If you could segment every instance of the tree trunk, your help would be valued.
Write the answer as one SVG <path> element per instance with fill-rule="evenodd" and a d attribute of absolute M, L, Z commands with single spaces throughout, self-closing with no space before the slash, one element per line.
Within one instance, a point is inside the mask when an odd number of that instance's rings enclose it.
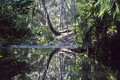
<path fill-rule="evenodd" d="M 59 32 L 54 29 L 49 17 L 46 6 L 45 5 L 45 0 L 42 0 L 42 2 L 43 8 L 45 12 L 48 25 L 51 31 L 57 36 L 57 35 L 61 35 L 61 32 Z"/>

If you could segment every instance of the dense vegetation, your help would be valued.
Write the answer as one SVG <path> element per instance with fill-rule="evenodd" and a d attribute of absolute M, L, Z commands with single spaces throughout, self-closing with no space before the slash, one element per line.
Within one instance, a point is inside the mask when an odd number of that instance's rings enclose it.
<path fill-rule="evenodd" d="M 117 0 L 114 1 L 110 0 L 105 0 L 107 1 L 102 0 L 94 1 L 90 0 L 85 2 L 83 1 L 79 1 L 80 9 L 80 19 L 77 20 L 81 20 L 79 24 L 77 25 L 78 37 L 79 39 L 80 32 L 83 31 L 84 35 L 82 39 L 83 45 L 83 47 L 87 47 L 89 50 L 88 55 L 93 58 L 97 60 L 98 60 L 99 64 L 103 64 L 108 67 L 114 69 L 114 71 L 119 71 L 119 56 L 120 58 L 119 52 L 120 42 L 119 44 L 120 36 L 120 28 L 119 13 L 119 9 L 120 9 L 119 5 L 119 1 Z M 83 6 L 81 9 L 81 5 L 85 5 L 83 9 Z M 86 32 L 84 31 L 87 30 Z M 86 5 L 87 4 L 89 5 Z"/>
<path fill-rule="evenodd" d="M 55 80 L 60 79 L 58 80 L 70 79 L 71 76 L 71 80 L 78 80 L 81 78 L 84 80 L 120 80 L 120 70 L 119 66 L 120 56 L 120 18 L 120 0 L 67 0 L 69 1 L 63 0 L 51 0 L 47 1 L 43 0 L 35 0 L 37 1 L 29 0 L 1 0 L 0 3 L 0 80 L 33 80 L 36 75 L 35 71 L 38 71 L 38 79 L 44 80 L 45 78 L 51 80 Z M 70 31 L 75 33 L 70 35 L 74 36 L 74 42 L 71 43 L 78 46 L 76 49 L 71 49 L 72 53 L 68 51 L 65 53 L 70 53 L 73 55 L 72 60 L 70 57 L 66 57 L 61 54 L 53 55 L 63 49 L 34 49 L 35 48 L 30 49 L 10 48 L 11 45 L 60 45 L 59 41 L 56 37 L 62 35 L 62 34 Z M 55 69 L 59 71 L 58 79 L 52 76 L 56 74 L 51 75 L 52 69 Z M 48 71 L 50 77 L 45 77 L 47 72 L 50 61 L 52 66 L 51 71 Z M 64 41 L 71 36 L 67 34 L 67 37 L 60 39 L 60 41 L 63 41 L 65 46 L 65 42 Z M 50 57 L 47 60 L 47 68 L 44 64 L 46 57 Z M 59 64 L 55 64 L 57 60 L 55 59 L 58 58 Z M 40 72 L 44 74 L 42 78 Z M 53 51 L 50 53 L 51 50 Z M 70 39 L 67 40 L 70 41 Z M 56 67 L 59 66 L 59 68 Z M 102 72 L 102 74 L 99 73 Z"/>
<path fill-rule="evenodd" d="M 3 0 L 1 1 L 0 2 L 0 43 L 1 47 L 3 46 L 8 47 L 9 45 L 16 44 L 21 44 L 24 40 L 24 39 L 28 38 L 31 34 L 31 32 L 29 28 L 27 28 L 28 24 L 27 15 L 29 13 L 29 9 L 31 8 L 26 8 L 32 4 L 32 1 L 25 2 L 21 1 L 7 1 Z M 7 48 L 1 48 L 0 51 L 0 57 L 1 55 L 0 62 L 0 76 L 2 80 L 9 80 L 13 77 L 19 74 L 24 74 L 24 72 L 30 70 L 30 68 L 29 63 L 27 63 L 23 60 L 18 59 L 15 55 L 15 51 L 13 50 L 11 50 Z"/>

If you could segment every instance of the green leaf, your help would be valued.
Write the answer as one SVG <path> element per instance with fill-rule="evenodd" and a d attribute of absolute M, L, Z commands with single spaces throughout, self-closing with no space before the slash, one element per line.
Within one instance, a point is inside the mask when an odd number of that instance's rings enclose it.
<path fill-rule="evenodd" d="M 2 57 L 4 57 L 0 55 L 0 59 Z"/>
<path fill-rule="evenodd" d="M 87 58 L 89 56 L 87 54 L 83 54 L 85 55 L 83 56 Z"/>
<path fill-rule="evenodd" d="M 21 0 L 14 0 L 16 2 Z"/>
<path fill-rule="evenodd" d="M 112 26 L 112 29 L 115 29 L 116 27 L 117 26 Z"/>
<path fill-rule="evenodd" d="M 95 7 L 99 5 L 100 1 L 98 0 L 98 2 L 93 6 Z"/>
<path fill-rule="evenodd" d="M 98 61 L 95 60 L 95 63 L 98 64 Z"/>
<path fill-rule="evenodd" d="M 28 0 L 25 0 L 21 1 L 21 4 L 28 2 L 26 1 Z"/>

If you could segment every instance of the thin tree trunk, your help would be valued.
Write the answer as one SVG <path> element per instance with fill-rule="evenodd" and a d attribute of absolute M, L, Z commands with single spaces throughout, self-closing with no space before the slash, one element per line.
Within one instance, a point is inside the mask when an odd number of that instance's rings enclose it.
<path fill-rule="evenodd" d="M 74 21 L 72 22 L 76 23 L 75 14 L 76 16 L 76 3 L 75 5 L 76 0 L 73 0 L 73 9 Z"/>
<path fill-rule="evenodd" d="M 66 0 L 64 0 L 65 3 L 68 9 L 70 15 L 72 18 L 72 14 L 68 5 Z"/>
<path fill-rule="evenodd" d="M 48 60 L 47 58 L 47 62 L 45 68 L 43 72 L 43 75 L 42 80 L 45 80 L 46 75 L 50 62 L 52 58 L 55 54 L 56 53 L 61 49 L 59 48 L 58 48 L 54 50 L 50 53 Z"/>
<path fill-rule="evenodd" d="M 40 75 L 41 69 L 43 65 L 44 58 L 43 55 L 41 55 L 40 60 L 38 62 L 39 67 L 38 70 L 38 80 L 40 80 Z"/>
<path fill-rule="evenodd" d="M 61 22 L 62 16 L 63 4 L 63 0 L 61 0 L 60 8 L 60 12 L 59 21 L 59 26 L 61 29 Z"/>
<path fill-rule="evenodd" d="M 45 12 L 48 25 L 51 31 L 56 35 L 61 35 L 61 32 L 59 32 L 54 29 L 49 17 L 46 6 L 45 5 L 45 0 L 42 0 L 42 2 L 43 8 Z"/>
<path fill-rule="evenodd" d="M 38 0 L 38 5 L 39 9 L 41 9 L 41 5 L 40 0 Z"/>

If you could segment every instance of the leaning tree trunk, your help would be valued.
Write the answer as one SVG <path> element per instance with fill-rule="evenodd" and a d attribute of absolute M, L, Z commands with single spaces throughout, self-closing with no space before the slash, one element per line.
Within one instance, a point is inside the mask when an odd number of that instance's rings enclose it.
<path fill-rule="evenodd" d="M 45 5 L 45 0 L 41 0 L 42 2 L 43 8 L 45 12 L 48 25 L 51 31 L 56 35 L 61 35 L 61 32 L 59 32 L 54 29 L 49 17 L 49 15 L 47 11 L 47 9 Z"/>

